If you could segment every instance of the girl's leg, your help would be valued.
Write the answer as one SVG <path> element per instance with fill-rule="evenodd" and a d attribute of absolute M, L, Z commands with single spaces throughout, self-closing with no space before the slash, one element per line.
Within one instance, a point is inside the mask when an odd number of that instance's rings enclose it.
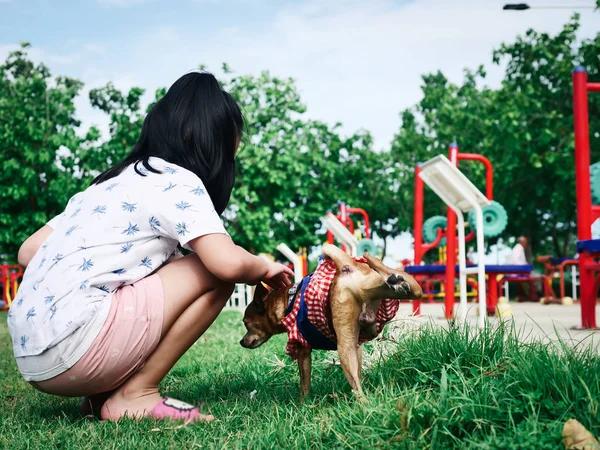
<path fill-rule="evenodd" d="M 146 361 L 144 367 L 133 375 L 110 396 L 104 404 L 101 411 L 102 418 L 115 420 L 122 416 L 135 417 L 143 416 L 162 400 L 158 392 L 158 384 L 181 357 L 208 328 L 219 314 L 233 291 L 234 286 L 216 278 L 205 267 L 197 256 L 193 254 L 176 260 L 159 269 L 157 273 L 162 281 L 164 293 L 164 317 L 161 341 Z M 211 420 L 213 416 L 204 416 L 203 420 Z"/>

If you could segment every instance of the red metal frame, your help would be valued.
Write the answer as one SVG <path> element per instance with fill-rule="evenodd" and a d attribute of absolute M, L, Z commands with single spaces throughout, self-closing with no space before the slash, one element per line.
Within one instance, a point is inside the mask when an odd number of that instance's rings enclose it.
<path fill-rule="evenodd" d="M 578 241 L 591 240 L 591 224 L 600 217 L 600 206 L 592 206 L 590 183 L 590 150 L 588 96 L 588 92 L 600 92 L 600 83 L 591 83 L 587 81 L 587 74 L 584 68 L 580 66 L 575 68 L 573 75 L 573 92 L 575 155 L 576 198 L 578 231 Z M 597 292 L 600 285 L 600 276 L 595 276 L 600 270 L 600 252 L 589 252 L 584 250 L 580 252 L 578 261 L 580 276 L 581 319 L 583 328 L 596 328 L 596 314 Z M 414 265 L 420 265 L 424 254 L 435 245 L 424 245 L 422 241 L 423 208 L 424 200 L 424 184 L 420 177 L 420 169 L 418 165 L 415 172 L 414 243 Z M 488 159 L 480 155 L 470 154 L 460 154 L 457 144 L 452 144 L 449 149 L 449 158 L 457 167 L 459 159 L 481 161 L 486 166 L 486 195 L 491 201 L 493 189 L 493 168 Z M 456 261 L 456 214 L 448 208 L 446 233 L 438 233 L 436 243 L 445 235 L 447 239 L 447 261 Z M 452 317 L 455 298 L 454 286 L 455 278 L 455 264 L 446 264 L 446 273 L 445 306 L 447 319 Z M 418 312 L 420 302 L 414 302 Z M 497 291 L 497 287 L 492 286 L 492 290 Z M 565 288 L 561 286 L 561 296 Z"/>
<path fill-rule="evenodd" d="M 349 207 L 344 203 L 340 203 L 339 208 L 339 212 L 335 217 L 352 233 L 354 233 L 354 223 L 349 215 L 354 214 L 359 214 L 363 217 L 365 229 L 365 238 L 371 238 L 371 234 L 369 217 L 367 213 L 364 209 L 360 208 L 355 208 Z M 334 244 L 334 237 L 332 232 L 328 231 L 327 235 L 327 239 L 330 244 Z M 345 249 L 345 245 L 341 247 Z"/>
<path fill-rule="evenodd" d="M 578 65 L 573 72 L 573 98 L 574 120 L 575 157 L 576 198 L 578 233 L 578 241 L 591 240 L 591 227 L 594 220 L 599 217 L 600 208 L 592 206 L 590 179 L 590 149 L 588 99 L 588 92 L 600 92 L 600 83 L 587 83 L 587 74 L 584 67 Z M 596 272 L 599 268 L 595 260 L 600 257 L 600 253 L 582 251 L 579 255 L 580 289 L 581 317 L 583 328 L 596 328 L 596 315 L 595 310 L 597 298 Z"/>
<path fill-rule="evenodd" d="M 453 318 L 455 298 L 455 280 L 456 272 L 455 267 L 457 251 L 456 228 L 456 213 L 449 207 L 447 208 L 446 249 L 446 270 L 445 303 L 445 315 L 447 319 Z M 449 158 L 453 165 L 458 166 L 458 155 L 459 149 L 457 143 L 452 143 L 449 148 Z"/>
<path fill-rule="evenodd" d="M 565 270 L 568 265 L 578 265 L 579 261 L 576 259 L 566 259 L 557 263 L 553 263 L 553 257 L 546 255 L 537 257 L 537 261 L 544 264 L 544 297 L 552 299 L 562 299 L 566 297 L 565 280 Z M 558 276 L 560 288 L 560 297 L 557 296 L 551 282 L 556 278 L 555 274 L 558 272 Z"/>
<path fill-rule="evenodd" d="M 424 254 L 422 236 L 423 227 L 424 191 L 424 183 L 420 176 L 421 170 L 420 164 L 417 164 L 415 171 L 414 205 L 414 222 L 413 226 L 414 232 L 414 265 L 420 265 Z"/>
<path fill-rule="evenodd" d="M 420 265 L 425 253 L 438 245 L 444 236 L 447 240 L 446 247 L 447 261 L 455 261 L 457 253 L 456 220 L 456 216 L 453 210 L 447 208 L 447 228 L 446 232 L 439 230 L 434 243 L 424 244 L 422 240 L 422 235 L 424 200 L 424 183 L 420 176 L 420 165 L 416 166 L 415 173 L 414 222 L 414 265 Z M 449 160 L 458 167 L 458 161 L 476 161 L 482 163 L 486 170 L 486 196 L 489 200 L 493 200 L 493 167 L 489 159 L 479 154 L 465 153 L 460 153 L 457 143 L 452 143 L 449 147 Z M 445 312 L 446 318 L 452 318 L 455 300 L 454 282 L 455 278 L 455 264 L 446 264 Z M 413 304 L 413 310 L 416 314 L 420 314 L 420 302 L 416 301 Z M 466 242 L 470 241 L 476 236 L 472 230 L 466 237 Z"/>
<path fill-rule="evenodd" d="M 10 302 L 14 299 L 17 293 L 18 285 L 19 280 L 23 277 L 23 270 L 21 266 L 17 265 L 12 265 L 4 264 L 0 266 L 0 284 L 2 287 L 2 296 L 3 306 L 0 307 L 0 310 L 6 309 L 10 306 Z"/>

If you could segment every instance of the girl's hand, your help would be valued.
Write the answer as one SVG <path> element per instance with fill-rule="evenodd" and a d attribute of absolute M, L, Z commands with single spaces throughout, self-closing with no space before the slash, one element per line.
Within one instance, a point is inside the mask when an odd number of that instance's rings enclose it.
<path fill-rule="evenodd" d="M 269 262 L 269 266 L 268 271 L 265 275 L 262 281 L 268 285 L 272 288 L 276 289 L 288 287 L 292 284 L 289 280 L 288 276 L 294 277 L 294 272 L 286 266 L 282 264 L 273 262 Z"/>

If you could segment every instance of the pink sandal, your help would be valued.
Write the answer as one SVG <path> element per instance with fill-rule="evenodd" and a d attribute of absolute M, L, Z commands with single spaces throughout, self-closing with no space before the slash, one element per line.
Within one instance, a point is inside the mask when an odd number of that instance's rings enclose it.
<path fill-rule="evenodd" d="M 199 421 L 204 421 L 209 422 L 215 419 L 212 415 L 204 415 L 196 408 L 189 404 L 169 397 L 165 397 L 149 411 L 148 416 L 161 420 L 164 419 L 183 420 L 186 424 Z"/>

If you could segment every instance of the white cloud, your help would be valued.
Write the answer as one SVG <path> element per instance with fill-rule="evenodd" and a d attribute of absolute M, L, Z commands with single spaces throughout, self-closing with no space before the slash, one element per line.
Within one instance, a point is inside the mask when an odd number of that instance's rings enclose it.
<path fill-rule="evenodd" d="M 69 65 L 79 61 L 81 56 L 79 52 L 74 52 L 66 54 L 59 54 L 50 52 L 45 49 L 38 47 L 31 47 L 25 50 L 31 60 L 37 63 L 43 62 L 43 63 L 51 65 Z M 16 44 L 0 44 L 0 61 L 4 61 L 11 52 L 21 49 L 20 45 Z"/>
<path fill-rule="evenodd" d="M 17 44 L 0 44 L 0 62 L 4 62 L 10 53 L 20 49 L 22 47 Z M 31 60 L 37 63 L 44 61 L 45 55 L 41 48 L 33 47 L 26 50 Z"/>
<path fill-rule="evenodd" d="M 377 148 L 386 148 L 399 125 L 398 113 L 421 99 L 420 87 L 422 74 L 441 69 L 452 81 L 461 81 L 464 67 L 473 68 L 483 63 L 488 67 L 488 84 L 497 85 L 502 75 L 502 69 L 491 64 L 491 52 L 503 42 L 509 42 L 530 27 L 549 32 L 557 32 L 572 14 L 570 10 L 533 10 L 522 12 L 502 12 L 503 0 L 465 0 L 454 2 L 443 0 L 424 0 L 402 3 L 397 0 L 342 0 L 334 2 L 310 0 L 282 8 L 259 31 L 243 22 L 233 21 L 212 34 L 196 28 L 184 28 L 169 22 L 144 34 L 123 36 L 120 51 L 108 53 L 101 43 L 82 44 L 79 50 L 69 54 L 52 53 L 47 50 L 31 49 L 40 60 L 65 66 L 54 71 L 79 77 L 88 84 L 102 84 L 113 77 L 138 82 L 151 93 L 157 87 L 170 85 L 177 77 L 203 63 L 217 71 L 225 61 L 239 73 L 257 73 L 266 69 L 277 75 L 295 78 L 310 116 L 331 123 L 342 121 L 346 133 L 362 128 L 372 131 Z M 582 12 L 582 36 L 590 36 L 597 31 L 598 13 Z M 97 0 L 105 4 L 126 6 L 143 0 Z M 6 54 L 10 46 L 0 46 L 0 57 Z M 243 6 L 253 2 L 237 0 Z"/>
<path fill-rule="evenodd" d="M 79 61 L 81 57 L 80 53 L 76 52 L 65 54 L 56 54 L 44 52 L 43 55 L 45 63 L 51 63 L 64 65 L 68 65 L 73 64 Z"/>
<path fill-rule="evenodd" d="M 501 78 L 502 69 L 491 65 L 491 52 L 503 42 L 509 42 L 530 27 L 543 31 L 557 32 L 570 17 L 572 11 L 564 10 L 513 12 L 502 11 L 503 1 L 464 0 L 459 2 L 448 2 L 444 0 L 425 0 L 398 5 L 395 0 L 325 2 L 314 0 L 281 10 L 270 24 L 257 32 L 236 24 L 215 34 L 197 36 L 197 31 L 165 27 L 164 31 L 144 36 L 131 51 L 136 57 L 134 64 L 147 75 L 144 79 L 149 86 L 169 85 L 180 75 L 202 63 L 216 71 L 224 61 L 239 73 L 257 73 L 266 69 L 277 75 L 295 77 L 310 116 L 332 123 L 342 121 L 347 132 L 365 128 L 374 134 L 377 148 L 386 148 L 399 125 L 398 112 L 420 100 L 421 74 L 441 70 L 453 81 L 461 81 L 464 67 L 474 68 L 483 63 L 488 67 L 488 83 L 495 86 Z M 589 36 L 597 31 L 597 13 L 583 13 L 582 34 Z"/>
<path fill-rule="evenodd" d="M 160 26 L 156 31 L 152 33 L 155 40 L 165 43 L 171 43 L 178 42 L 181 38 L 181 36 L 175 28 L 166 26 Z"/>
<path fill-rule="evenodd" d="M 107 50 L 105 46 L 97 44 L 89 43 L 84 45 L 84 50 L 91 53 L 98 54 L 105 54 Z"/>
<path fill-rule="evenodd" d="M 0 61 L 4 61 L 6 59 L 10 52 L 11 52 L 18 49 L 19 47 L 18 45 L 12 44 L 0 44 Z"/>

